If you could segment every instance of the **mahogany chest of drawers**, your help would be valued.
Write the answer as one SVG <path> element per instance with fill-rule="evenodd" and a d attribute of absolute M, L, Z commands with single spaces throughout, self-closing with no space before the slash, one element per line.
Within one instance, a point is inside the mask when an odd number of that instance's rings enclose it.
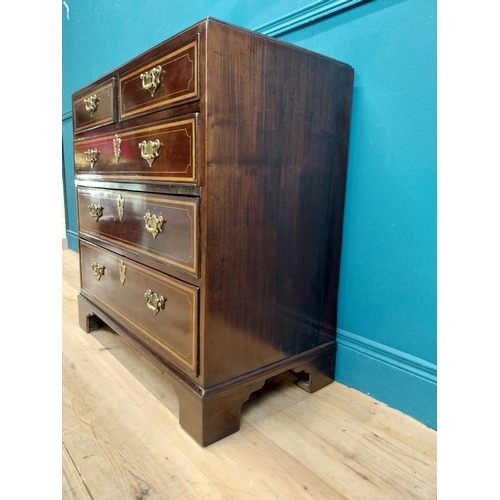
<path fill-rule="evenodd" d="M 337 297 L 353 77 L 353 69 L 347 64 L 208 17 L 73 94 L 74 152 L 78 208 L 81 291 L 78 297 L 80 324 L 88 333 L 104 321 L 169 374 L 179 399 L 179 423 L 200 445 L 207 445 L 239 430 L 241 405 L 271 377 L 288 370 L 295 372 L 300 386 L 312 393 L 334 380 Z"/>

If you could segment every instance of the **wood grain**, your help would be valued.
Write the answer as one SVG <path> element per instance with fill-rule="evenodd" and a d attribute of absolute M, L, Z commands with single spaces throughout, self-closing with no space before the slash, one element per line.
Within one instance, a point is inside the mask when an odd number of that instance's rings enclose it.
<path fill-rule="evenodd" d="M 90 495 L 76 465 L 73 461 L 63 442 L 62 449 L 62 486 L 64 498 L 75 500 L 87 500 L 92 499 Z"/>
<path fill-rule="evenodd" d="M 88 335 L 79 327 L 76 297 L 80 289 L 77 253 L 70 250 L 62 250 L 63 418 L 63 467 L 62 498 L 83 500 L 192 499 L 368 499 L 373 500 L 436 499 L 436 432 L 371 398 L 335 382 L 313 394 L 309 394 L 292 384 L 293 375 L 286 373 L 271 379 L 243 405 L 241 431 L 202 449 L 179 425 L 177 398 L 168 377 L 106 326 Z"/>

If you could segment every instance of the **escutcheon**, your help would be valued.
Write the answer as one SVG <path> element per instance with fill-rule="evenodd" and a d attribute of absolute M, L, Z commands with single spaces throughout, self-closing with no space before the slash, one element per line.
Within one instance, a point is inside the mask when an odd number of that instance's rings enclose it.
<path fill-rule="evenodd" d="M 119 217 L 120 221 L 123 221 L 124 211 L 124 200 L 121 194 L 118 194 L 117 200 L 118 212 Z"/>
<path fill-rule="evenodd" d="M 120 281 L 123 286 L 126 280 L 126 271 L 127 269 L 125 264 L 123 260 L 120 260 L 118 264 Z"/>
<path fill-rule="evenodd" d="M 121 154 L 121 147 L 122 139 L 120 138 L 119 137 L 116 133 L 113 139 L 113 149 L 114 155 L 116 162 L 120 162 L 119 161 Z"/>

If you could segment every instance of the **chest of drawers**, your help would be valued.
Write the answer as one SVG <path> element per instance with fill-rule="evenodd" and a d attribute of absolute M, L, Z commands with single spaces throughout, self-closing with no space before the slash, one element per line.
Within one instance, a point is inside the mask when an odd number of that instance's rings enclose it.
<path fill-rule="evenodd" d="M 178 396 L 180 425 L 201 445 L 207 445 L 239 430 L 241 405 L 271 377 L 288 370 L 295 372 L 300 386 L 312 393 L 334 380 L 337 297 L 353 77 L 351 66 L 208 17 L 73 94 L 75 180 L 77 189 L 81 290 L 78 297 L 80 324 L 87 333 L 105 322 L 169 375 Z"/>

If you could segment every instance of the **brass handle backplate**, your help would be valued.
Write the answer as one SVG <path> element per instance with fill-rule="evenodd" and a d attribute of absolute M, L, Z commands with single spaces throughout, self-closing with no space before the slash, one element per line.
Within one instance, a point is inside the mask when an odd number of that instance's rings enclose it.
<path fill-rule="evenodd" d="M 88 206 L 90 213 L 90 214 L 98 223 L 99 218 L 102 217 L 103 213 L 103 208 L 101 205 L 97 204 L 92 204 Z"/>
<path fill-rule="evenodd" d="M 158 66 L 150 70 L 145 72 L 140 75 L 142 82 L 142 89 L 147 90 L 150 92 L 151 97 L 153 97 L 156 90 L 160 83 L 160 78 L 162 70 L 162 66 Z"/>
<path fill-rule="evenodd" d="M 158 151 L 161 144 L 159 139 L 153 141 L 149 140 L 148 141 L 144 140 L 138 145 L 141 150 L 141 157 L 146 160 L 151 168 L 154 161 L 159 155 Z"/>
<path fill-rule="evenodd" d="M 91 265 L 93 272 L 94 275 L 99 282 L 101 278 L 104 274 L 105 270 L 105 266 L 96 262 L 93 262 Z"/>
<path fill-rule="evenodd" d="M 98 105 L 99 97 L 95 94 L 91 96 L 90 96 L 84 100 L 86 111 L 90 113 L 91 117 L 93 117 L 94 112 L 98 109 Z"/>
<path fill-rule="evenodd" d="M 165 221 L 162 216 L 157 217 L 156 215 L 151 215 L 148 210 L 144 217 L 146 230 L 152 235 L 155 240 L 157 236 L 162 231 L 162 227 Z"/>
<path fill-rule="evenodd" d="M 159 311 L 164 309 L 165 303 L 165 299 L 163 296 L 156 293 L 149 289 L 143 294 L 146 298 L 148 308 L 153 311 L 155 316 L 157 315 Z"/>
<path fill-rule="evenodd" d="M 96 149 L 89 149 L 85 151 L 84 152 L 85 161 L 86 161 L 90 163 L 90 167 L 93 169 L 99 158 L 100 151 Z"/>

